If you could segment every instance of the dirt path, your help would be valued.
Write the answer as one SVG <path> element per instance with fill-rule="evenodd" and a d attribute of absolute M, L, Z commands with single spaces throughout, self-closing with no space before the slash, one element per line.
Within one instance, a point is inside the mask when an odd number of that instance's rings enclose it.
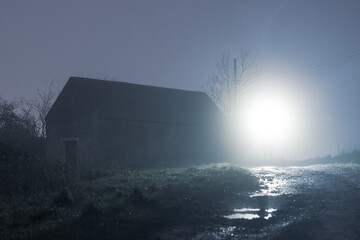
<path fill-rule="evenodd" d="M 254 168 L 250 169 L 251 173 L 257 177 L 260 185 L 260 191 L 239 194 L 238 201 L 230 207 L 231 211 L 224 213 L 216 224 L 198 229 L 176 229 L 162 238 L 177 239 L 295 239 L 360 239 L 360 167 L 349 165 L 318 165 L 310 167 L 284 167 L 280 168 L 272 167 Z"/>

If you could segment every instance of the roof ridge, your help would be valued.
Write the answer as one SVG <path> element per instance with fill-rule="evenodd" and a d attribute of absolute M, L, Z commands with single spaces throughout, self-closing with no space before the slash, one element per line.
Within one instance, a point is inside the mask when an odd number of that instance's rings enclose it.
<path fill-rule="evenodd" d="M 77 77 L 70 77 L 66 86 L 72 85 L 77 93 L 69 91 L 69 94 L 73 94 L 80 95 L 91 108 L 95 110 L 97 117 L 111 119 L 122 119 L 151 122 L 164 123 L 193 124 L 197 123 L 205 124 L 209 124 L 213 121 L 211 115 L 221 115 L 221 113 L 215 104 L 206 93 L 202 92 L 191 91 L 136 84 L 105 80 Z M 65 86 L 62 92 L 68 91 Z M 64 95 L 70 97 L 70 95 Z"/>
<path fill-rule="evenodd" d="M 130 85 L 142 87 L 154 88 L 167 90 L 180 91 L 191 93 L 195 93 L 208 95 L 205 92 L 201 91 L 193 90 L 189 90 L 173 88 L 168 87 L 156 86 L 149 85 L 143 84 L 134 83 L 117 81 L 104 79 L 99 79 L 83 77 L 72 76 L 69 78 L 69 82 L 71 80 L 75 81 L 78 80 L 86 80 L 103 82 L 110 83 L 128 85 Z"/>

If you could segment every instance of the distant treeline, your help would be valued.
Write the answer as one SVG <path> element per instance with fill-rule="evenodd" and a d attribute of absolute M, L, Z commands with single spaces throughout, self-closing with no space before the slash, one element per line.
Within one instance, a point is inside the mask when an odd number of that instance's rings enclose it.
<path fill-rule="evenodd" d="M 343 152 L 338 155 L 334 156 L 329 155 L 324 157 L 320 157 L 306 160 L 304 161 L 300 161 L 296 162 L 296 165 L 302 166 L 320 164 L 337 164 L 335 163 L 344 164 L 348 164 L 352 163 L 356 164 L 360 164 L 360 151 L 358 150 L 354 150 L 350 152 Z"/>

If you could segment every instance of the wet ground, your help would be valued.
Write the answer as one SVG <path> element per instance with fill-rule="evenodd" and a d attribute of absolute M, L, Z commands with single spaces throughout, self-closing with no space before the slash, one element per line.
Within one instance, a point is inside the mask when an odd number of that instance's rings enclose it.
<path fill-rule="evenodd" d="M 21 188 L 0 196 L 0 239 L 8 240 L 19 239 L 84 239 L 88 240 L 97 239 L 187 240 L 238 239 L 360 239 L 360 165 L 343 164 L 319 165 L 304 167 L 265 167 L 244 169 L 230 164 L 211 164 L 184 168 L 155 169 L 141 170 L 119 170 L 112 172 L 88 172 L 67 188 L 61 188 L 61 178 L 49 187 L 50 180 L 38 182 L 28 192 Z M 34 174 L 30 171 L 29 175 L 33 178 Z"/>
<path fill-rule="evenodd" d="M 230 204 L 228 210 L 221 215 L 213 223 L 194 228 L 188 227 L 171 229 L 171 231 L 162 233 L 156 238 L 161 239 L 360 239 L 360 167 L 356 165 L 316 165 L 305 167 L 265 167 L 249 169 L 252 174 L 256 176 L 260 185 L 260 189 L 254 192 L 244 192 L 238 193 L 237 200 Z"/>

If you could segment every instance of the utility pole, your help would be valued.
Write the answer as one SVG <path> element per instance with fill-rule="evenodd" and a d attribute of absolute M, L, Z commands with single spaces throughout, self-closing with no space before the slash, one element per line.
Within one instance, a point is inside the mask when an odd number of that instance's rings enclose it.
<path fill-rule="evenodd" d="M 237 85 L 237 61 L 235 57 L 234 60 L 234 81 Z"/>
<path fill-rule="evenodd" d="M 238 87 L 239 83 L 238 85 L 237 72 L 237 60 L 238 59 L 234 58 L 234 84 L 235 84 L 234 88 L 236 93 L 238 92 Z"/>
<path fill-rule="evenodd" d="M 239 83 L 238 85 L 237 72 L 237 60 L 238 59 L 234 58 L 234 99 L 235 111 L 236 113 L 236 109 L 238 105 L 238 89 L 239 91 L 238 87 Z"/>

